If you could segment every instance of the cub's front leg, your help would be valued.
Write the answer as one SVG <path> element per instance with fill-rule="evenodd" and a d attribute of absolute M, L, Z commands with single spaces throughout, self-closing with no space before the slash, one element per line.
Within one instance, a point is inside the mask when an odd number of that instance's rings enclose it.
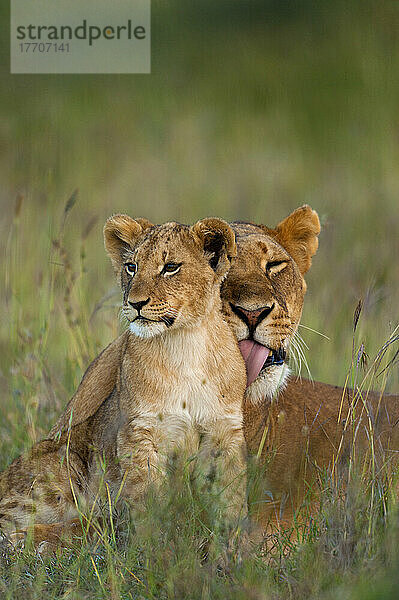
<path fill-rule="evenodd" d="M 232 415 L 218 420 L 208 425 L 204 430 L 201 438 L 197 464 L 201 476 L 205 476 L 205 483 L 209 489 L 217 493 L 217 501 L 223 514 L 219 515 L 225 520 L 227 516 L 228 525 L 236 525 L 240 518 L 246 517 L 247 512 L 246 489 L 246 450 L 245 441 L 242 429 L 242 415 Z"/>
<path fill-rule="evenodd" d="M 158 446 L 156 437 L 157 427 L 156 418 L 151 415 L 147 415 L 136 418 L 123 426 L 119 431 L 117 437 L 117 453 L 124 481 L 123 496 L 130 501 L 141 500 L 150 483 L 156 480 L 159 476 L 160 467 L 159 463 Z"/>
<path fill-rule="evenodd" d="M 127 499 L 134 500 L 142 498 L 150 483 L 158 484 L 166 475 L 168 461 L 173 460 L 179 456 L 184 459 L 197 453 L 199 442 L 199 433 L 192 425 L 191 419 L 188 415 L 164 414 L 147 414 L 135 418 L 120 429 L 117 440 L 117 452 L 123 476 L 125 480 L 123 494 Z"/>

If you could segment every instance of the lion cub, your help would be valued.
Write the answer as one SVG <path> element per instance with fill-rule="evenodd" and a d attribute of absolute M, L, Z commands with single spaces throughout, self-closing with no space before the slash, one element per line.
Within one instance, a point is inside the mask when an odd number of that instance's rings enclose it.
<path fill-rule="evenodd" d="M 220 286 L 236 253 L 234 233 L 227 223 L 218 219 L 205 219 L 190 227 L 176 223 L 154 226 L 142 219 L 134 220 L 125 215 L 116 215 L 108 219 L 104 228 L 105 246 L 121 284 L 123 296 L 123 313 L 130 324 L 117 382 L 119 418 L 120 422 L 116 437 L 116 452 L 121 470 L 125 478 L 124 495 L 134 500 L 141 497 L 150 479 L 156 479 L 158 472 L 162 473 L 164 460 L 172 448 L 181 447 L 198 452 L 197 460 L 207 472 L 213 471 L 217 459 L 224 489 L 227 485 L 230 511 L 239 512 L 245 504 L 245 459 L 242 423 L 242 402 L 246 384 L 246 370 L 234 336 L 221 314 Z"/>
<path fill-rule="evenodd" d="M 245 505 L 245 457 L 242 424 L 242 404 L 246 383 L 245 366 L 233 334 L 221 314 L 220 285 L 236 252 L 234 233 L 227 223 L 218 219 L 205 219 L 190 227 L 173 223 L 155 226 L 143 219 L 134 220 L 125 215 L 115 215 L 108 220 L 104 228 L 105 245 L 121 283 L 123 295 L 123 313 L 131 325 L 115 361 L 118 374 L 114 391 L 99 407 L 87 412 L 84 419 L 75 424 L 70 420 L 73 403 L 58 423 L 56 439 L 40 442 L 25 456 L 16 459 L 0 477 L 0 531 L 18 540 L 35 516 L 34 538 L 39 541 L 67 526 L 79 511 L 75 505 L 77 497 L 90 505 L 95 498 L 104 474 L 116 499 L 123 484 L 122 494 L 135 502 L 142 498 L 150 480 L 157 480 L 164 470 L 165 460 L 178 447 L 196 454 L 196 468 L 205 483 L 212 481 L 223 490 L 221 503 L 228 506 L 231 518 L 238 515 Z M 103 383 L 100 377 L 92 393 Z"/>
<path fill-rule="evenodd" d="M 162 473 L 168 455 L 179 447 L 196 454 L 197 473 L 205 475 L 204 482 L 213 481 L 223 490 L 222 497 L 231 517 L 236 517 L 245 505 L 245 457 L 242 424 L 242 402 L 246 384 L 245 366 L 233 334 L 221 314 L 220 285 L 236 252 L 234 233 L 226 222 L 216 219 L 206 219 L 190 227 L 173 223 L 155 226 L 143 219 L 134 220 L 124 214 L 109 218 L 104 229 L 105 245 L 121 283 L 123 295 L 123 313 L 131 325 L 115 359 L 117 381 L 113 392 L 99 407 L 87 411 L 84 418 L 74 424 L 72 418 L 73 402 L 56 425 L 58 435 L 35 445 L 30 453 L 15 460 L 0 477 L 0 530 L 11 540 L 19 540 L 35 516 L 34 539 L 38 542 L 58 537 L 58 532 L 76 525 L 72 520 L 79 514 L 76 498 L 91 505 L 104 475 L 116 498 L 123 484 L 123 495 L 136 503 L 143 495 L 150 480 L 156 480 Z M 93 394 L 109 374 L 103 372 L 94 386 Z"/>

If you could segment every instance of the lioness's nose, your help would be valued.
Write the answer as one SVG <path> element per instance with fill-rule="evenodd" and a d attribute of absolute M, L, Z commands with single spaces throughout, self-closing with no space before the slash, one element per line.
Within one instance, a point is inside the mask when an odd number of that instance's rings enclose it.
<path fill-rule="evenodd" d="M 145 299 L 147 300 L 136 302 L 128 301 L 128 302 L 137 312 L 141 312 L 140 311 L 144 305 L 145 305 L 149 302 L 150 298 Z"/>
<path fill-rule="evenodd" d="M 246 323 L 251 330 L 254 330 L 259 323 L 267 316 L 268 316 L 274 307 L 274 303 L 269 306 L 264 306 L 258 309 L 252 310 L 248 310 L 238 305 L 230 304 L 233 311 L 238 316 Z"/>

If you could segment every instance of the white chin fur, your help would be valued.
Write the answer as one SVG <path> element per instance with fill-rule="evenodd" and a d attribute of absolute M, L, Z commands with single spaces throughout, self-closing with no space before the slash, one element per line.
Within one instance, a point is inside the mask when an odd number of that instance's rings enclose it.
<path fill-rule="evenodd" d="M 164 333 L 166 328 L 166 324 L 161 322 L 150 322 L 144 323 L 136 320 L 130 323 L 129 328 L 131 332 L 135 335 L 140 338 L 150 338 L 160 334 Z"/>
<path fill-rule="evenodd" d="M 260 374 L 255 380 L 246 390 L 245 396 L 247 400 L 253 404 L 258 404 L 266 399 L 272 399 L 276 397 L 278 392 L 280 392 L 285 386 L 290 372 L 289 368 L 286 364 L 269 367 L 266 371 Z"/>

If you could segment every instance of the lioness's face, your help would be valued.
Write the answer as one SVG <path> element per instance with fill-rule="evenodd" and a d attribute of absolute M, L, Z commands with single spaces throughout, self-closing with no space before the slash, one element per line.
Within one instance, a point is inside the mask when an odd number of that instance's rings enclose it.
<path fill-rule="evenodd" d="M 290 343 L 297 329 L 301 317 L 306 287 L 302 274 L 310 267 L 310 259 L 317 247 L 317 235 L 320 229 L 318 218 L 315 212 L 308 207 L 303 207 L 296 211 L 274 230 L 250 224 L 233 224 L 237 245 L 237 256 L 221 288 L 222 305 L 224 315 L 236 335 L 247 369 L 248 385 L 247 396 L 254 400 L 267 396 L 272 397 L 283 383 L 288 373 L 287 359 Z"/>
<path fill-rule="evenodd" d="M 174 223 L 155 226 L 147 222 L 135 221 L 124 215 L 118 215 L 108 220 L 104 230 L 107 250 L 119 275 L 123 294 L 123 314 L 130 323 L 130 330 L 139 337 L 146 338 L 161 334 L 170 329 L 196 325 L 220 305 L 220 283 L 225 272 L 229 266 L 229 253 L 235 253 L 234 233 L 225 222 L 215 219 L 204 220 L 191 227 Z"/>

